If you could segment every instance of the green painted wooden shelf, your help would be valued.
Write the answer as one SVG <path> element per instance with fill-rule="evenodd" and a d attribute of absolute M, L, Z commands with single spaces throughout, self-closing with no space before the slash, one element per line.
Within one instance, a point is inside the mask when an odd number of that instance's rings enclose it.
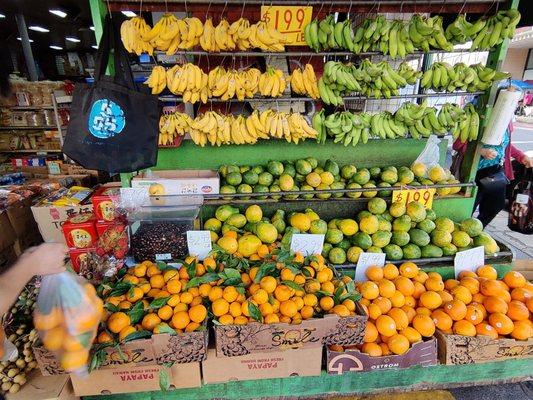
<path fill-rule="evenodd" d="M 350 373 L 342 375 L 330 375 L 323 371 L 320 376 L 308 377 L 298 377 L 245 381 L 235 381 L 222 384 L 208 384 L 199 388 L 174 390 L 163 392 L 146 392 L 131 394 L 105 395 L 85 397 L 83 399 L 103 400 L 198 400 L 219 398 L 228 400 L 235 399 L 301 397 L 317 398 L 329 395 L 365 394 L 382 391 L 400 391 L 443 388 L 501 383 L 531 379 L 533 368 L 533 358 L 520 360 L 512 360 L 488 363 L 450 366 L 440 365 L 429 367 L 415 367 L 407 369 L 397 369 Z"/>

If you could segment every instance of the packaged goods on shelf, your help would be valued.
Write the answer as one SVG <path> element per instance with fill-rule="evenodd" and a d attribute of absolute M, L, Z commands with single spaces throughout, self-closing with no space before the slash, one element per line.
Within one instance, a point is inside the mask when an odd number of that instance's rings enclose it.
<path fill-rule="evenodd" d="M 161 170 L 159 171 L 153 171 L 149 173 L 144 172 L 132 178 L 131 185 L 134 188 L 146 188 L 148 192 L 151 196 L 177 195 L 186 194 L 219 194 L 219 177 L 217 171 L 205 170 Z"/>

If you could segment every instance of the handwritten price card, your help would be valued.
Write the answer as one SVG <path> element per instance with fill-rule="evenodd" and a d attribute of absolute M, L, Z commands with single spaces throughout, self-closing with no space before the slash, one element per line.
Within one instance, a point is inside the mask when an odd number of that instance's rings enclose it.
<path fill-rule="evenodd" d="M 367 269 L 372 266 L 384 266 L 385 262 L 386 254 L 384 253 L 378 253 L 362 252 L 359 257 L 356 268 L 355 275 L 355 281 L 366 281 L 367 279 L 365 274 Z"/>
<path fill-rule="evenodd" d="M 485 255 L 483 246 L 479 246 L 474 248 L 463 251 L 457 252 L 454 259 L 454 268 L 456 279 L 461 271 L 471 271 L 475 272 L 479 267 L 485 265 Z"/>
<path fill-rule="evenodd" d="M 316 254 L 321 254 L 322 252 L 324 240 L 324 234 L 293 234 L 291 241 L 290 250 L 295 253 L 297 252 L 305 256 Z"/>
<path fill-rule="evenodd" d="M 304 28 L 311 22 L 312 16 L 312 7 L 288 6 L 261 6 L 261 19 L 266 22 L 268 26 L 275 29 L 287 37 L 288 41 L 287 45 L 296 46 L 303 46 L 307 45 L 304 38 Z"/>
<path fill-rule="evenodd" d="M 407 204 L 413 201 L 419 202 L 429 209 L 432 208 L 433 199 L 436 189 L 434 188 L 428 188 L 426 189 L 420 189 L 398 190 L 394 190 L 392 196 L 393 201 L 402 203 Z"/>
<path fill-rule="evenodd" d="M 212 250 L 212 245 L 210 231 L 205 230 L 203 231 L 187 231 L 187 243 L 189 251 L 189 254 L 197 256 L 201 260 L 205 259 Z"/>

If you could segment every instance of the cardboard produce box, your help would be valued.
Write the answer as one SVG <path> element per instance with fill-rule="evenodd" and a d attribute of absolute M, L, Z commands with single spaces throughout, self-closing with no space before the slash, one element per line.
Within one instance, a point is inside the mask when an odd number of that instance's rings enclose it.
<path fill-rule="evenodd" d="M 44 205 L 40 204 L 30 207 L 42 237 L 45 242 L 52 242 L 65 243 L 65 239 L 62 230 L 63 223 L 70 217 L 76 214 L 83 213 L 92 213 L 92 204 L 88 204 L 69 206 L 62 206 Z"/>
<path fill-rule="evenodd" d="M 132 188 L 146 188 L 150 195 L 158 196 L 167 195 L 192 194 L 219 194 L 220 180 L 217 171 L 211 170 L 162 170 L 160 171 L 153 171 L 151 177 L 147 177 L 143 174 L 133 177 L 131 181 Z"/>
<path fill-rule="evenodd" d="M 209 349 L 207 359 L 202 362 L 202 371 L 204 383 L 208 384 L 213 383 L 221 383 L 231 381 L 282 378 L 293 376 L 317 376 L 321 374 L 322 351 L 322 347 L 309 348 L 249 354 L 241 356 L 231 357 L 217 357 L 215 349 Z"/>
<path fill-rule="evenodd" d="M 499 361 L 510 359 L 516 359 L 533 358 L 533 338 L 524 341 L 504 338 L 494 340 L 487 336 L 482 336 L 470 337 L 458 335 L 448 335 L 436 330 L 435 335 L 438 341 L 438 351 L 440 362 L 447 365 L 456 364 L 468 364 Z"/>
<path fill-rule="evenodd" d="M 305 320 L 300 324 L 296 325 L 284 323 L 271 324 L 251 323 L 244 325 L 218 325 L 214 326 L 217 357 L 223 357 L 239 356 L 253 353 L 305 348 L 321 347 L 325 344 L 352 345 L 363 343 L 367 317 L 366 315 L 358 315 L 343 318 L 333 314 L 329 314 L 321 318 Z"/>
<path fill-rule="evenodd" d="M 79 400 L 80 398 L 74 394 L 72 384 L 68 375 L 48 376 L 44 376 L 38 371 L 34 371 L 29 378 L 27 383 L 22 387 L 20 391 L 14 394 L 7 394 L 6 400 Z"/>
<path fill-rule="evenodd" d="M 120 350 L 115 347 L 109 347 L 105 348 L 107 355 L 99 369 L 115 368 L 119 366 L 134 366 L 153 365 L 169 363 L 175 363 L 179 364 L 204 361 L 207 356 L 208 330 L 184 333 L 176 335 L 164 334 L 154 334 L 150 338 L 134 340 L 120 345 Z M 55 375 L 64 373 L 55 355 L 40 345 L 35 345 L 33 349 L 35 358 L 43 375 Z"/>
<path fill-rule="evenodd" d="M 373 357 L 361 352 L 356 349 L 350 349 L 343 352 L 331 351 L 328 347 L 327 352 L 327 370 L 329 374 L 341 374 L 349 372 L 358 372 L 388 369 L 394 369 L 407 368 L 418 365 L 425 366 L 435 365 L 438 363 L 437 352 L 437 341 L 434 337 L 428 340 L 416 343 L 405 353 L 401 355 L 393 355 L 377 357 Z"/>
<path fill-rule="evenodd" d="M 128 366 L 124 366 L 116 368 L 96 370 L 91 372 L 86 378 L 81 378 L 71 374 L 72 386 L 73 384 L 74 392 L 77 396 L 87 396 L 105 394 L 113 394 L 130 393 L 161 390 L 160 380 L 166 380 L 169 385 L 168 389 L 201 387 L 201 380 L 200 363 L 194 362 L 186 364 L 175 364 L 169 368 L 160 365 Z"/>

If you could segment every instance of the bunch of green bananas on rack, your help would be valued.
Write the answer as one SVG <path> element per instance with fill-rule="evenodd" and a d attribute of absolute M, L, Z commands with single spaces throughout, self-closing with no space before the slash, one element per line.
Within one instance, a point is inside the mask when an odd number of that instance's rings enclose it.
<path fill-rule="evenodd" d="M 435 62 L 429 69 L 424 72 L 420 84 L 422 88 L 429 89 L 436 91 L 443 91 L 452 92 L 458 89 L 469 92 L 482 91 L 486 90 L 492 86 L 493 82 L 510 77 L 509 73 L 500 72 L 480 64 L 476 64 L 469 66 L 463 63 L 458 63 L 452 66 L 444 62 Z"/>
<path fill-rule="evenodd" d="M 353 45 L 353 32 L 350 20 L 335 22 L 335 16 L 331 14 L 319 22 L 316 18 L 304 28 L 304 38 L 309 47 L 317 52 L 327 49 L 343 49 L 350 50 Z"/>
<path fill-rule="evenodd" d="M 512 9 L 497 12 L 496 14 L 486 19 L 480 19 L 472 23 L 468 22 L 465 15 L 459 15 L 455 21 L 447 27 L 445 33 L 447 39 L 456 43 L 465 43 L 470 40 L 472 40 L 471 50 L 487 50 L 501 43 L 504 39 L 513 37 L 517 25 L 520 20 L 520 13 L 516 10 Z"/>
<path fill-rule="evenodd" d="M 454 128 L 452 134 L 454 139 L 460 138 L 460 142 L 472 141 L 477 139 L 479 130 L 480 120 L 479 116 L 474 107 L 470 102 L 465 108 L 462 119 Z"/>
<path fill-rule="evenodd" d="M 425 17 L 418 14 L 414 14 L 409 22 L 409 37 L 413 43 L 414 47 L 427 53 L 431 48 L 440 50 L 449 51 L 453 50 L 453 44 L 447 40 L 442 24 L 443 22 L 441 16 Z"/>
<path fill-rule="evenodd" d="M 337 112 L 326 117 L 325 118 L 323 123 L 327 130 L 328 135 L 334 137 L 334 143 L 341 143 L 345 146 L 351 145 L 356 146 L 360 141 L 363 143 L 367 143 L 370 135 L 370 115 L 366 113 L 352 113 L 348 111 L 344 111 L 342 112 Z"/>
<path fill-rule="evenodd" d="M 358 68 L 352 64 L 344 64 L 340 62 L 329 61 L 325 64 L 324 73 L 319 80 L 318 86 L 321 99 L 326 103 L 337 106 L 343 104 L 342 96 L 351 93 L 357 92 L 367 97 L 380 98 L 384 97 L 389 98 L 394 95 L 399 95 L 399 88 L 414 84 L 421 74 L 420 72 L 416 71 L 405 62 L 401 63 L 397 71 L 393 70 L 388 62 L 383 61 L 376 64 L 365 58 Z"/>

